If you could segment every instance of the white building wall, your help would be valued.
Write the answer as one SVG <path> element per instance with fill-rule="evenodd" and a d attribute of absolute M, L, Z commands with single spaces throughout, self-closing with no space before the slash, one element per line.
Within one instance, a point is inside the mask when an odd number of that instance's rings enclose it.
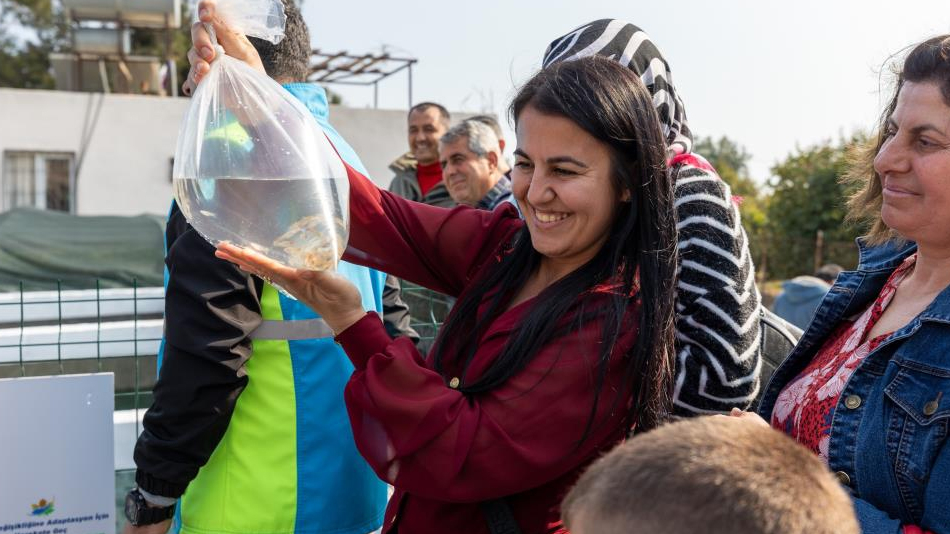
<path fill-rule="evenodd" d="M 0 154 L 6 151 L 73 152 L 79 169 L 76 179 L 76 213 L 80 215 L 134 215 L 142 213 L 166 214 L 172 197 L 171 168 L 179 125 L 190 101 L 184 98 L 169 98 L 135 95 L 110 95 L 53 91 L 0 89 Z M 405 110 L 356 109 L 334 106 L 331 110 L 331 122 L 358 152 L 375 182 L 385 187 L 392 177 L 387 164 L 407 150 Z"/>

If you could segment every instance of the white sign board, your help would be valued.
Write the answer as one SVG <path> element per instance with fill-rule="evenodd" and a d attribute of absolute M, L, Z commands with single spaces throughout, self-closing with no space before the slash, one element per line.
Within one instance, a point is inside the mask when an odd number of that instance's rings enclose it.
<path fill-rule="evenodd" d="M 0 379 L 0 534 L 115 534 L 115 483 L 113 451 L 113 373 Z"/>

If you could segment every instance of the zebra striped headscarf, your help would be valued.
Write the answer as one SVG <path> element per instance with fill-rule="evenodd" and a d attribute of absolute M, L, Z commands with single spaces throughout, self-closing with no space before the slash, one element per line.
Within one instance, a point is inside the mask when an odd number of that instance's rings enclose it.
<path fill-rule="evenodd" d="M 613 19 L 601 19 L 582 26 L 553 41 L 544 54 L 542 69 L 557 62 L 598 55 L 614 60 L 627 67 L 639 76 L 651 94 L 669 145 L 670 157 L 691 152 L 692 144 L 692 135 L 688 127 L 684 106 L 674 87 L 669 66 L 657 48 L 644 31 L 632 24 Z"/>

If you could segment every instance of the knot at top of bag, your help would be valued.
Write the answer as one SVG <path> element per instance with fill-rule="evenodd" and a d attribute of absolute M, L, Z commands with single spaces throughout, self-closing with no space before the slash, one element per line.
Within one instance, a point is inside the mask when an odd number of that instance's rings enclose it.
<path fill-rule="evenodd" d="M 279 0 L 218 0 L 216 4 L 216 14 L 230 28 L 251 37 L 255 37 L 276 44 L 283 40 L 286 20 L 283 3 Z M 196 23 L 198 20 L 197 0 L 192 6 Z"/>
<path fill-rule="evenodd" d="M 217 61 L 226 54 L 226 53 L 223 47 L 215 41 L 214 48 L 214 56 L 210 63 L 213 63 Z"/>

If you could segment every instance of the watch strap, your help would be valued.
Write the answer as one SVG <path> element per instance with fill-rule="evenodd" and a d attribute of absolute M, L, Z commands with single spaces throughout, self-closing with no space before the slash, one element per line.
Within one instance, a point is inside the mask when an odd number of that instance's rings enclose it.
<path fill-rule="evenodd" d="M 176 509 L 174 505 L 162 507 L 150 507 L 141 492 L 138 488 L 134 488 L 127 495 L 125 512 L 128 520 L 133 526 L 141 526 L 155 524 L 162 522 L 173 517 Z"/>
<path fill-rule="evenodd" d="M 175 505 L 164 507 L 153 507 L 145 506 L 140 512 L 140 525 L 147 525 L 159 523 L 173 517 L 175 512 Z"/>

